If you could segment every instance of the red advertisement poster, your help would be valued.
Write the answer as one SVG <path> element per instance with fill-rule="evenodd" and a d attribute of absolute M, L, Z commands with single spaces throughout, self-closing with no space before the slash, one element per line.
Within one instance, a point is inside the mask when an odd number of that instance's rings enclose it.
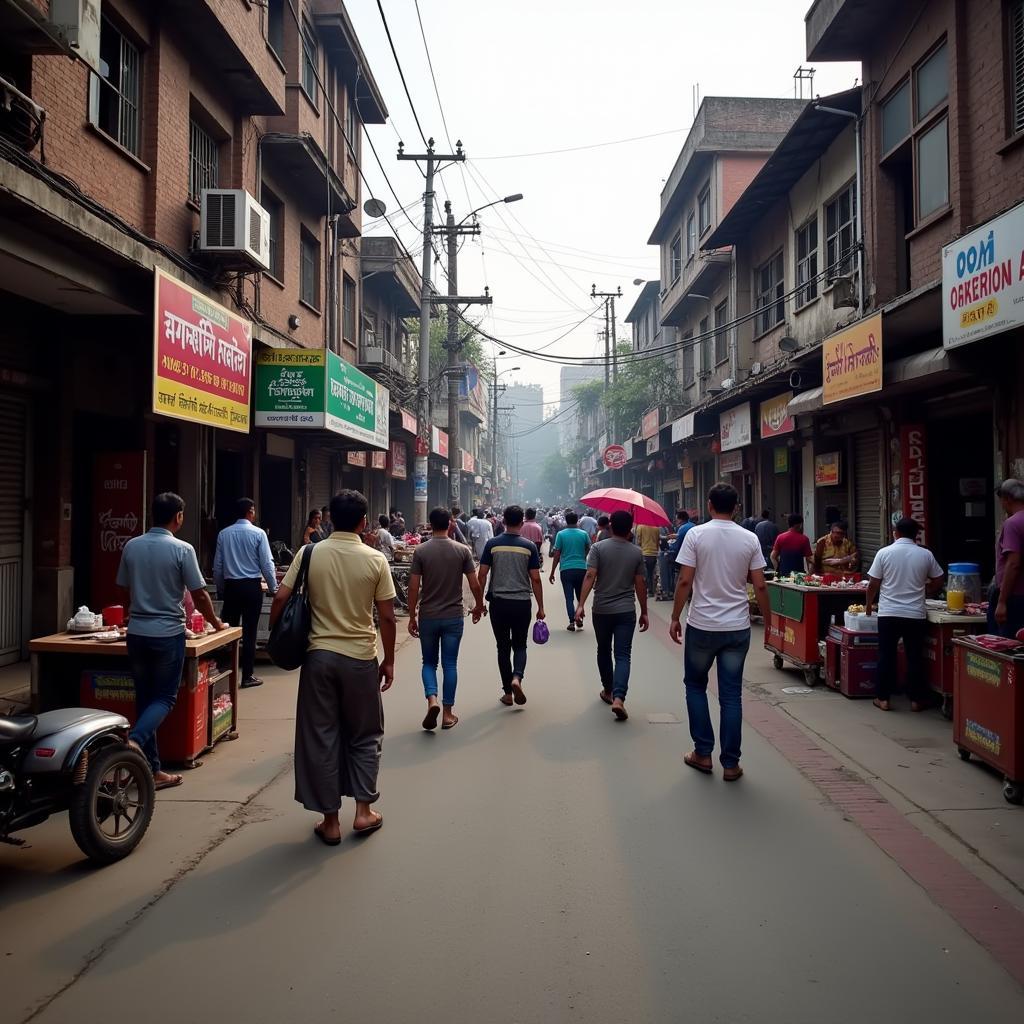
<path fill-rule="evenodd" d="M 387 453 L 380 451 L 373 451 L 371 454 L 371 461 L 370 465 L 373 470 L 385 470 L 387 462 Z"/>
<path fill-rule="evenodd" d="M 403 480 L 407 478 L 407 451 L 406 446 L 403 442 L 395 441 L 390 443 L 390 452 L 389 456 L 390 466 L 390 475 L 394 478 Z"/>
<path fill-rule="evenodd" d="M 115 583 L 123 548 L 127 541 L 144 531 L 145 507 L 146 452 L 101 453 L 95 460 L 93 497 L 90 524 L 92 539 L 90 606 L 96 612 L 109 605 L 121 603 L 124 596 Z"/>
<path fill-rule="evenodd" d="M 153 411 L 160 414 L 245 433 L 249 432 L 252 359 L 252 332 L 250 323 L 158 269 L 155 273 L 154 321 L 154 374 Z"/>
<path fill-rule="evenodd" d="M 921 527 L 918 542 L 923 545 L 927 545 L 928 525 L 927 460 L 926 436 L 924 424 L 901 425 L 900 435 L 902 486 L 902 510 L 904 515 L 914 519 Z"/>

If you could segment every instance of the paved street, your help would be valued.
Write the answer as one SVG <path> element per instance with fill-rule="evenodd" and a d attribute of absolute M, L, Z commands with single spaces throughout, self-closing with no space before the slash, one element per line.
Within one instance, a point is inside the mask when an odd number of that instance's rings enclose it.
<path fill-rule="evenodd" d="M 899 852 L 885 853 L 860 824 L 856 777 L 840 788 L 813 783 L 778 750 L 797 729 L 770 701 L 747 701 L 772 743 L 746 728 L 744 762 L 748 775 L 737 786 L 685 770 L 679 757 L 688 748 L 677 651 L 666 640 L 667 605 L 652 605 L 656 625 L 637 641 L 627 724 L 617 724 L 596 697 L 592 631 L 569 635 L 553 588 L 547 588 L 553 637 L 546 650 L 531 647 L 524 710 L 503 708 L 497 704 L 490 629 L 468 626 L 455 731 L 428 735 L 421 730 L 417 647 L 407 643 L 398 657 L 398 681 L 389 695 L 380 806 L 384 829 L 366 841 L 349 840 L 330 851 L 311 838 L 313 819 L 293 802 L 289 761 L 295 678 L 272 670 L 262 690 L 244 693 L 242 738 L 212 753 L 181 789 L 162 795 L 152 831 L 129 861 L 100 873 L 81 867 L 62 819 L 28 833 L 31 849 L 0 847 L 0 967 L 6 1021 L 97 1021 L 135 1008 L 150 1022 L 339 1020 L 490 1022 L 588 1021 L 1021 1021 L 1024 988 L 935 901 L 945 881 L 940 872 L 927 892 L 898 865 Z M 1013 868 L 1001 954 L 1013 965 Z M 1020 836 L 1021 812 L 995 810 Z"/>

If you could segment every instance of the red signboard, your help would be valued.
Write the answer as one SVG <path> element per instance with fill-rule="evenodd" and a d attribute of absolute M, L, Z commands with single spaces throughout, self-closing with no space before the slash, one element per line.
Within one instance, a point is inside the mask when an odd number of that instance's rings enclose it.
<path fill-rule="evenodd" d="M 414 414 L 404 409 L 400 409 L 402 429 L 414 435 L 417 433 L 417 419 Z"/>
<path fill-rule="evenodd" d="M 95 459 L 93 501 L 91 514 L 92 552 L 90 606 L 97 611 L 108 605 L 121 603 L 124 595 L 116 587 L 116 578 L 123 548 L 127 541 L 144 532 L 146 463 L 145 451 L 100 454 Z"/>
<path fill-rule="evenodd" d="M 405 443 L 398 441 L 394 441 L 390 443 L 389 457 L 390 467 L 390 475 L 394 478 L 403 480 L 407 478 L 407 451 Z"/>
<path fill-rule="evenodd" d="M 627 459 L 626 449 L 622 445 L 614 444 L 605 448 L 603 455 L 603 461 L 606 467 L 612 469 L 620 469 L 626 465 Z"/>
<path fill-rule="evenodd" d="M 470 474 L 475 473 L 475 457 L 469 452 L 461 449 L 461 459 L 462 471 Z"/>
<path fill-rule="evenodd" d="M 377 470 L 385 470 L 387 465 L 387 453 L 382 451 L 373 451 L 371 454 L 370 468 Z"/>
<path fill-rule="evenodd" d="M 914 519 L 922 528 L 917 541 L 924 546 L 927 542 L 928 522 L 927 464 L 926 432 L 923 424 L 913 424 L 900 427 L 901 470 L 902 476 L 902 514 Z"/>
<path fill-rule="evenodd" d="M 160 414 L 244 433 L 249 432 L 252 358 L 251 322 L 238 317 L 200 293 L 157 269 L 155 273 L 153 411 Z"/>
<path fill-rule="evenodd" d="M 447 433 L 436 427 L 431 427 L 431 451 L 435 454 L 445 459 L 448 459 L 448 453 L 449 441 Z"/>
<path fill-rule="evenodd" d="M 792 432 L 795 427 L 795 421 L 788 411 L 788 406 L 793 397 L 793 392 L 789 391 L 760 404 L 760 436 L 765 439 Z"/>
<path fill-rule="evenodd" d="M 642 421 L 642 438 L 647 439 L 658 433 L 659 427 L 659 409 L 654 409 L 644 414 Z"/>
<path fill-rule="evenodd" d="M 367 452 L 363 451 L 347 451 L 347 464 L 352 466 L 365 467 L 367 466 Z"/>

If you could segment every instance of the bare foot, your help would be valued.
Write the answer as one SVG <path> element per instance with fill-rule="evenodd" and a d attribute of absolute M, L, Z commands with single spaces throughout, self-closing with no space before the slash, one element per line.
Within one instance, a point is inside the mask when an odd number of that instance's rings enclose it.
<path fill-rule="evenodd" d="M 891 710 L 889 701 L 876 698 L 873 701 L 874 706 L 875 706 L 881 710 L 887 712 Z"/>

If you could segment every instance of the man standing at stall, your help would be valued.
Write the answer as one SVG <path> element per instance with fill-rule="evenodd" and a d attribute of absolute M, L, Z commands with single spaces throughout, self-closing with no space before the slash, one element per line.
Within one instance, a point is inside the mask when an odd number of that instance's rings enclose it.
<path fill-rule="evenodd" d="M 780 576 L 784 576 L 797 572 L 812 572 L 813 552 L 808 539 L 803 530 L 804 518 L 798 514 L 789 514 L 788 519 L 789 529 L 777 537 L 771 552 L 771 560 Z"/>
<path fill-rule="evenodd" d="M 859 553 L 855 545 L 849 537 L 847 524 L 840 520 L 832 523 L 829 533 L 817 540 L 814 550 L 813 569 L 815 574 L 834 573 L 855 573 L 859 567 Z"/>
<path fill-rule="evenodd" d="M 185 614 L 183 598 L 187 589 L 198 611 L 218 630 L 226 627 L 216 615 L 193 546 L 175 537 L 183 525 L 185 504 L 180 496 L 169 491 L 157 495 L 151 506 L 151 527 L 147 533 L 126 542 L 115 581 L 129 591 L 129 619 L 127 633 L 128 660 L 135 687 L 137 720 L 129 735 L 150 762 L 157 790 L 181 785 L 183 776 L 164 772 L 161 768 L 155 732 L 174 707 L 183 672 L 185 653 Z"/>
<path fill-rule="evenodd" d="M 1024 626 L 1024 574 L 1021 570 L 1021 562 L 1024 555 L 1024 482 L 1014 478 L 1008 478 L 1002 482 L 996 493 L 1007 517 L 1001 527 L 996 547 L 996 571 L 988 599 L 988 632 L 1011 638 Z"/>
<path fill-rule="evenodd" d="M 241 497 L 236 506 L 237 521 L 220 532 L 217 541 L 213 569 L 214 582 L 219 596 L 223 599 L 222 617 L 231 626 L 241 625 L 243 632 L 241 651 L 242 688 L 261 686 L 262 680 L 254 676 L 254 666 L 258 626 L 263 604 L 262 583 L 265 579 L 270 596 L 275 595 L 277 590 L 276 573 L 266 533 L 255 525 L 256 511 L 253 499 Z"/>

